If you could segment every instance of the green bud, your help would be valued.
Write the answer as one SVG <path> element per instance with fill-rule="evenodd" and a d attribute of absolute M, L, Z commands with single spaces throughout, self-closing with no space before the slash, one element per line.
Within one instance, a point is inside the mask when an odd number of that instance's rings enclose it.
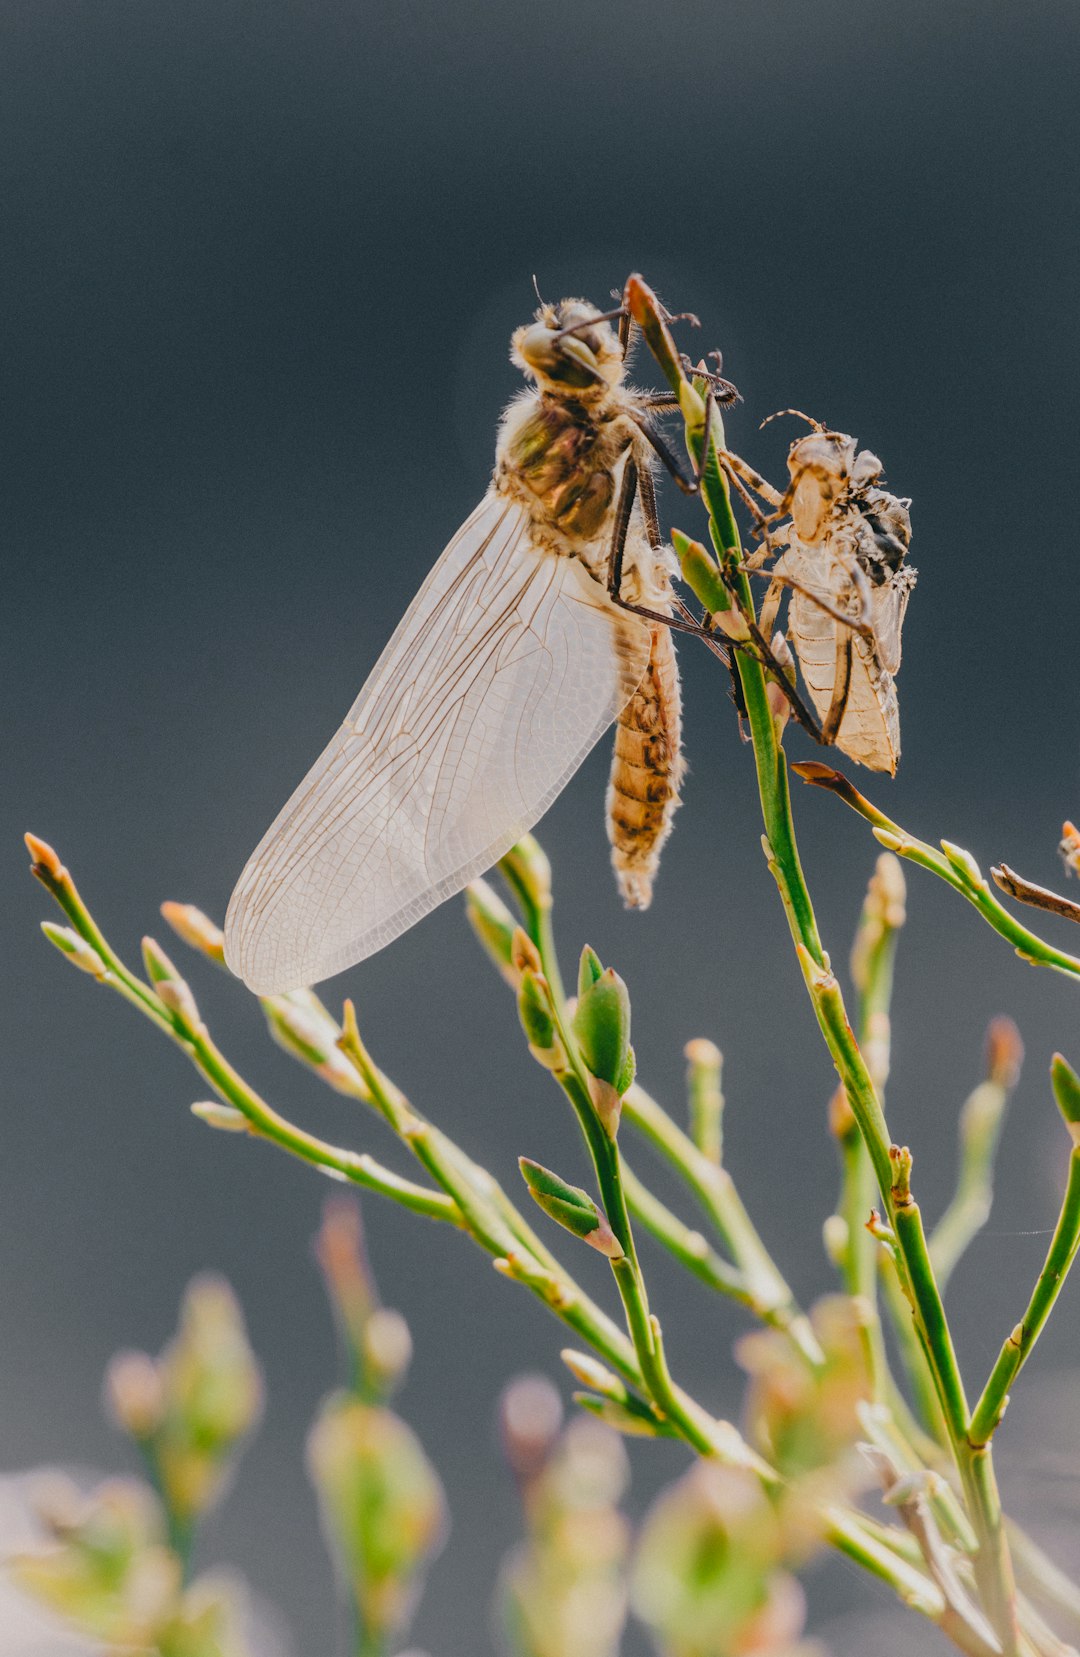
<path fill-rule="evenodd" d="M 1055 1099 L 1069 1132 L 1075 1143 L 1080 1144 L 1080 1079 L 1060 1053 L 1054 1053 L 1051 1064 L 1051 1080 Z"/>
<path fill-rule="evenodd" d="M 369 1405 L 339 1392 L 323 1403 L 308 1440 L 307 1467 L 318 1496 L 325 1534 L 373 1644 L 390 1644 L 404 1629 L 415 1603 L 424 1566 L 442 1545 L 446 1527 L 446 1506 L 441 1484 L 418 1439 L 404 1422 L 386 1408 Z"/>
<path fill-rule="evenodd" d="M 565 1182 L 549 1170 L 528 1158 L 522 1157 L 518 1162 L 525 1182 L 535 1201 L 550 1218 L 612 1260 L 621 1259 L 624 1253 L 606 1217 L 585 1191 Z"/>
<path fill-rule="evenodd" d="M 528 916 L 552 908 L 552 883 L 550 862 L 533 835 L 526 835 L 499 861 L 499 869 Z"/>
<path fill-rule="evenodd" d="M 676 1430 L 654 1415 L 643 1404 L 636 1407 L 618 1400 L 585 1392 L 577 1392 L 572 1395 L 574 1402 L 592 1416 L 625 1436 L 656 1438 L 677 1436 Z"/>
<path fill-rule="evenodd" d="M 510 911 L 487 881 L 479 878 L 466 888 L 465 898 L 467 919 L 481 945 L 506 981 L 516 987 L 518 975 L 512 964 L 511 948 L 515 927 L 515 921 Z"/>
<path fill-rule="evenodd" d="M 683 579 L 710 614 L 724 613 L 730 610 L 731 601 L 720 574 L 719 566 L 703 544 L 674 529 L 671 532 L 671 542 L 680 566 Z M 742 621 L 742 636 L 749 638 L 749 630 Z"/>
<path fill-rule="evenodd" d="M 580 995 L 573 1021 L 573 1027 L 583 1059 L 593 1081 L 590 1091 L 596 1108 L 611 1138 L 617 1131 L 622 1097 L 634 1079 L 634 1057 L 630 1042 L 630 1002 L 626 984 L 610 967 Z"/>
<path fill-rule="evenodd" d="M 515 926 L 511 937 L 510 960 L 515 976 L 515 984 L 526 969 L 543 977 L 543 966 L 540 952 L 530 936 L 522 926 Z"/>
<path fill-rule="evenodd" d="M 154 987 L 163 982 L 174 981 L 182 982 L 182 975 L 166 954 L 152 937 L 147 936 L 142 939 L 142 955 L 148 979 Z"/>
<path fill-rule="evenodd" d="M 596 952 L 587 944 L 583 949 L 579 963 L 578 984 L 578 998 L 584 997 L 590 987 L 602 977 L 604 969 Z"/>
<path fill-rule="evenodd" d="M 519 1018 L 533 1056 L 547 1069 L 562 1070 L 566 1065 L 566 1055 L 557 1031 L 549 988 L 545 979 L 531 968 L 522 971 L 518 997 Z"/>
<path fill-rule="evenodd" d="M 99 981 L 105 977 L 108 970 L 105 963 L 95 949 L 72 929 L 50 922 L 42 922 L 41 929 L 46 938 L 74 965 Z"/>
<path fill-rule="evenodd" d="M 950 865 L 970 883 L 976 886 L 985 887 L 986 883 L 978 864 L 970 853 L 955 844 L 943 839 L 940 843 L 943 851 Z"/>
<path fill-rule="evenodd" d="M 198 1030 L 201 1024 L 200 1014 L 190 988 L 173 963 L 152 937 L 142 939 L 142 953 L 148 979 L 158 999 L 174 1017 L 182 1028 L 190 1032 Z"/>

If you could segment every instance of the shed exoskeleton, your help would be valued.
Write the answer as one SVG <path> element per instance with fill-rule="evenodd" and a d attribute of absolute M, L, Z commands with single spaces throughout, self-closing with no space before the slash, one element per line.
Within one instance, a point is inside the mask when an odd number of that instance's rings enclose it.
<path fill-rule="evenodd" d="M 811 702 L 821 721 L 821 738 L 868 768 L 894 775 L 900 754 L 899 713 L 895 677 L 900 666 L 902 624 L 917 573 L 905 563 L 911 539 L 910 502 L 881 487 L 882 463 L 871 451 L 858 449 L 857 439 L 810 420 L 811 432 L 795 440 L 788 454 L 789 484 L 783 495 L 736 455 L 728 453 L 724 462 L 758 517 L 763 546 L 747 564 L 758 568 L 774 556 L 761 624 L 766 633 L 772 626 L 784 587 L 790 591 L 788 630 Z M 750 490 L 775 509 L 768 519 L 751 499 Z"/>

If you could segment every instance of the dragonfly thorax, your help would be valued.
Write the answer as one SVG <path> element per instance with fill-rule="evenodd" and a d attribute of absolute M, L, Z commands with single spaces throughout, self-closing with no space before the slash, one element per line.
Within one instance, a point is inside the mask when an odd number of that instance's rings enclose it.
<path fill-rule="evenodd" d="M 538 522 L 550 525 L 574 542 L 590 542 L 603 530 L 612 507 L 616 485 L 616 470 L 630 442 L 630 428 L 616 410 L 589 408 L 574 399 L 547 393 L 527 398 L 511 408 L 499 447 L 497 474 L 502 488 L 530 505 Z"/>

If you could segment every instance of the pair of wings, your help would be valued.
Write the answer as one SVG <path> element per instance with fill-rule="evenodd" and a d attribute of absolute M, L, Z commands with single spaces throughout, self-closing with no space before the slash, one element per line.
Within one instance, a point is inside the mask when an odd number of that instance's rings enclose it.
<path fill-rule="evenodd" d="M 578 560 L 536 547 L 525 508 L 491 491 L 447 546 L 395 632 L 338 732 L 263 837 L 240 877 L 225 919 L 227 964 L 258 994 L 274 994 L 318 982 L 377 951 L 490 866 L 536 823 L 634 692 L 648 665 L 649 628 L 611 603 L 603 587 Z"/>

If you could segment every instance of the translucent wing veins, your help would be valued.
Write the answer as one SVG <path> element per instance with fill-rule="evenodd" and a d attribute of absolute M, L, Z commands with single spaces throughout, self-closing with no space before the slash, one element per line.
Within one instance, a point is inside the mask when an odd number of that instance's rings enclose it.
<path fill-rule="evenodd" d="M 258 993 L 274 993 L 319 980 L 374 952 L 497 860 L 540 817 L 633 692 L 646 667 L 648 628 L 611 606 L 602 588 L 576 559 L 541 552 L 531 542 L 528 517 L 519 504 L 489 493 L 450 543 L 395 632 L 342 726 L 258 846 L 239 880 L 226 920 L 226 953 L 230 964 Z"/>

